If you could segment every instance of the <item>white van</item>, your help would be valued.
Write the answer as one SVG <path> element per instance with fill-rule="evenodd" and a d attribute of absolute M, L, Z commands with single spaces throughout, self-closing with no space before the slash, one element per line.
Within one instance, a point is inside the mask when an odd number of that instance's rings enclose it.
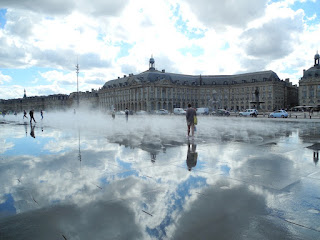
<path fill-rule="evenodd" d="M 186 113 L 186 111 L 182 108 L 174 108 L 173 113 L 179 115 L 185 115 Z"/>

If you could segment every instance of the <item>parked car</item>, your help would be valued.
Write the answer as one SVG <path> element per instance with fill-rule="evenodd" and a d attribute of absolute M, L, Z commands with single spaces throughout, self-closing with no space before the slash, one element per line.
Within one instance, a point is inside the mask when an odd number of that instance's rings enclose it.
<path fill-rule="evenodd" d="M 209 109 L 207 108 L 197 108 L 196 111 L 197 115 L 208 115 L 209 113 Z"/>
<path fill-rule="evenodd" d="M 118 111 L 114 114 L 119 115 L 125 115 L 125 111 Z"/>
<path fill-rule="evenodd" d="M 288 113 L 284 110 L 278 110 L 276 111 L 275 111 L 269 114 L 269 117 L 272 118 L 286 118 L 288 117 Z"/>
<path fill-rule="evenodd" d="M 230 114 L 230 112 L 224 109 L 218 109 L 212 113 L 213 115 L 220 116 L 229 116 Z"/>
<path fill-rule="evenodd" d="M 142 110 L 138 111 L 135 113 L 138 115 L 144 115 L 148 114 L 146 111 Z"/>
<path fill-rule="evenodd" d="M 239 112 L 239 116 L 246 116 L 257 117 L 258 113 L 259 112 L 255 109 L 245 109 L 247 110 L 243 112 Z"/>
<path fill-rule="evenodd" d="M 170 113 L 165 109 L 161 109 L 156 111 L 155 110 L 155 114 L 162 115 L 166 115 Z"/>
<path fill-rule="evenodd" d="M 180 108 L 174 108 L 173 113 L 179 115 L 185 115 L 186 113 L 186 111 L 184 109 Z"/>

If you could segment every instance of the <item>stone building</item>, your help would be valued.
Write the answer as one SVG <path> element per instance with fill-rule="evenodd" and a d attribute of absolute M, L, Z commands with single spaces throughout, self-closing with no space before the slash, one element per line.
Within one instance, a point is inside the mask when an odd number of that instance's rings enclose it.
<path fill-rule="evenodd" d="M 39 110 L 60 109 L 65 109 L 73 107 L 77 107 L 79 98 L 79 107 L 86 107 L 91 109 L 98 108 L 103 111 L 107 111 L 115 108 L 117 111 L 127 109 L 135 111 L 144 110 L 150 112 L 161 109 L 166 109 L 172 112 L 175 107 L 187 108 L 189 102 L 195 107 L 208 107 L 212 110 L 222 108 L 230 110 L 242 110 L 248 108 L 256 108 L 262 111 L 271 111 L 277 109 L 289 108 L 298 105 L 298 87 L 294 85 L 287 79 L 284 81 L 279 79 L 276 73 L 272 71 L 264 71 L 232 75 L 189 75 L 172 73 L 168 73 L 164 70 L 160 71 L 156 70 L 154 58 L 150 58 L 148 70 L 137 75 L 131 74 L 127 76 L 106 82 L 101 89 L 83 92 L 74 92 L 69 95 L 61 94 L 42 96 L 27 97 L 24 91 L 24 98 L 5 100 L 0 100 L 0 111 L 21 111 L 31 109 Z M 315 67 L 319 65 L 319 54 L 318 57 Z"/>
<path fill-rule="evenodd" d="M 69 97 L 69 95 L 63 94 L 59 94 L 44 96 L 34 96 L 28 97 L 26 96 L 26 92 L 24 92 L 24 98 L 12 99 L 5 100 L 1 99 L 0 102 L 0 111 L 22 112 L 24 110 L 28 111 L 32 109 L 36 110 L 37 111 L 43 110 L 58 109 L 62 109 L 62 110 L 67 108 L 70 106 L 70 102 L 68 101 Z"/>
<path fill-rule="evenodd" d="M 303 105 L 307 106 L 318 107 L 320 106 L 320 68 L 319 61 L 320 57 L 318 53 L 314 56 L 314 66 L 310 68 L 307 70 L 303 70 L 303 77 L 300 79 L 299 84 L 299 105 L 303 106 Z"/>
<path fill-rule="evenodd" d="M 99 99 L 99 107 L 103 110 L 109 110 L 113 108 L 117 110 L 123 110 L 126 108 L 135 111 L 143 110 L 151 112 L 155 110 L 166 109 L 172 112 L 175 107 L 187 108 L 188 102 L 197 107 L 208 107 L 214 109 L 223 108 L 231 110 L 242 110 L 248 108 L 258 108 L 263 111 L 288 108 L 298 104 L 298 87 L 287 80 L 283 81 L 272 71 L 265 71 L 233 75 L 189 75 L 170 73 L 166 73 L 165 70 L 159 71 L 155 69 L 155 62 L 153 58 L 150 58 L 148 70 L 137 75 L 131 74 L 127 76 L 106 82 L 102 88 L 98 91 Z"/>

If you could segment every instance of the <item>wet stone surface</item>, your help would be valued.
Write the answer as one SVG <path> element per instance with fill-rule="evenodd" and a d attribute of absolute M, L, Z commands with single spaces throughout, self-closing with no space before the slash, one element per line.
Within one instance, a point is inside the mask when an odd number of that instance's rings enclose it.
<path fill-rule="evenodd" d="M 7 116 L 0 121 L 0 239 L 187 239 L 320 239 L 320 172 L 318 161 L 320 137 L 319 120 L 271 119 L 200 117 L 195 138 L 186 138 L 186 124 L 183 116 L 130 116 L 127 123 L 124 116 L 117 116 L 113 121 L 110 115 L 79 113 L 75 115 L 64 113 L 47 114 L 45 119 L 33 125 L 19 117 Z"/>

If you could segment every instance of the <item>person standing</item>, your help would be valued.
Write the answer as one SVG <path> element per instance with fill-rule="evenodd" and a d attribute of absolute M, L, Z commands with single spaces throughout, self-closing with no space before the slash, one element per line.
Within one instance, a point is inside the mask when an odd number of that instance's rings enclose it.
<path fill-rule="evenodd" d="M 196 115 L 196 110 L 190 106 L 192 105 L 190 104 L 188 104 L 188 108 L 186 112 L 186 118 L 188 130 L 187 133 L 189 138 L 190 134 L 190 128 L 191 130 L 192 137 L 194 137 L 194 118 Z"/>
<path fill-rule="evenodd" d="M 31 109 L 29 113 L 30 117 L 30 122 L 31 124 L 33 119 L 36 124 L 36 122 L 34 118 L 34 111 L 32 108 L 32 111 Z"/>
<path fill-rule="evenodd" d="M 112 114 L 112 118 L 115 119 L 115 109 L 113 109 Z"/>
<path fill-rule="evenodd" d="M 43 111 L 41 109 L 40 113 L 41 115 L 41 119 L 43 119 Z"/>
<path fill-rule="evenodd" d="M 125 114 L 127 123 L 128 121 L 128 119 L 129 111 L 126 107 Z"/>

